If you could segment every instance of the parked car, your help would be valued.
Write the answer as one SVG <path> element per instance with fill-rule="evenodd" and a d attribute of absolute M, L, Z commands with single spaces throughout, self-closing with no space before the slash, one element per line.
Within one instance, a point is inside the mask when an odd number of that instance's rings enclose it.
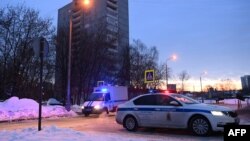
<path fill-rule="evenodd" d="M 221 106 L 216 105 L 212 105 L 201 103 L 193 99 L 180 94 L 170 94 L 159 93 L 155 94 L 146 94 L 138 96 L 132 99 L 125 103 L 118 106 L 116 117 L 116 121 L 129 131 L 135 131 L 139 127 L 148 127 L 179 128 L 183 128 L 190 129 L 194 134 L 204 136 L 209 135 L 213 131 L 223 131 L 223 126 L 227 124 L 239 124 L 240 120 L 238 117 L 236 112 L 229 108 Z"/>
<path fill-rule="evenodd" d="M 61 102 L 54 98 L 49 98 L 47 102 L 46 103 L 47 106 L 52 105 L 61 105 L 62 107 L 63 104 Z"/>

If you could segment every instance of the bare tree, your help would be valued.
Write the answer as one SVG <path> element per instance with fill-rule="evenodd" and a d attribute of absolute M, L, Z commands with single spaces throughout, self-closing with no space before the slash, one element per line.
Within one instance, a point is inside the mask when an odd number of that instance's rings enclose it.
<path fill-rule="evenodd" d="M 179 78 L 181 81 L 181 91 L 184 91 L 184 81 L 188 80 L 190 77 L 190 75 L 186 72 L 188 71 L 183 70 L 185 71 L 183 71 L 179 74 Z"/>
<path fill-rule="evenodd" d="M 220 83 L 218 83 L 215 85 L 216 89 L 223 91 L 228 91 L 237 89 L 236 88 L 236 87 L 232 80 L 230 79 L 222 79 Z"/>
<path fill-rule="evenodd" d="M 52 21 L 53 20 L 39 17 L 39 12 L 29 8 L 22 6 L 16 6 L 12 7 L 0 8 L 0 17 L 1 15 L 0 24 L 0 75 L 1 82 L 0 89 L 0 93 L 4 95 L 1 96 L 5 97 L 15 95 L 21 97 L 30 97 L 35 98 L 39 96 L 35 95 L 38 82 L 39 78 L 39 62 L 38 58 L 35 58 L 34 55 L 32 44 L 33 39 L 37 37 L 44 36 L 51 44 L 55 34 L 54 33 L 55 30 L 52 26 Z M 54 56 L 53 50 L 45 63 L 44 70 L 45 74 L 44 77 L 45 81 L 50 81 L 54 73 L 53 54 Z M 49 45 L 54 48 L 53 44 Z"/>
<path fill-rule="evenodd" d="M 205 87 L 205 91 L 208 92 L 214 91 L 215 90 L 213 86 L 211 85 L 206 85 Z"/>
<path fill-rule="evenodd" d="M 130 47 L 130 73 L 131 85 L 135 87 L 144 88 L 145 88 L 146 84 L 144 82 L 144 71 L 150 69 L 154 69 L 155 71 L 157 67 L 158 53 L 158 49 L 157 51 L 156 47 L 151 47 L 149 48 L 145 45 L 139 40 L 134 40 Z"/>
<path fill-rule="evenodd" d="M 229 91 L 237 89 L 236 88 L 236 87 L 232 80 L 228 78 L 229 79 L 221 80 L 223 81 L 225 86 L 225 90 Z"/>
<path fill-rule="evenodd" d="M 153 85 L 155 86 L 153 87 L 157 87 L 158 85 L 158 87 L 164 84 L 165 83 L 161 81 L 166 75 L 165 76 L 166 73 L 165 72 L 166 68 L 165 70 L 165 65 L 163 64 L 159 64 L 161 65 L 158 65 L 155 71 L 155 81 Z"/>

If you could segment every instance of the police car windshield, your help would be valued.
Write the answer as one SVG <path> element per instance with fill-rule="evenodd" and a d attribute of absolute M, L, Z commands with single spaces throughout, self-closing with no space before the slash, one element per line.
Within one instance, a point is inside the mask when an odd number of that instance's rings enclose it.
<path fill-rule="evenodd" d="M 178 94 L 179 95 L 171 95 L 172 97 L 181 102 L 187 104 L 196 104 L 201 103 L 191 98 Z"/>
<path fill-rule="evenodd" d="M 103 101 L 104 100 L 103 95 L 103 93 L 93 93 L 88 97 L 88 101 Z"/>

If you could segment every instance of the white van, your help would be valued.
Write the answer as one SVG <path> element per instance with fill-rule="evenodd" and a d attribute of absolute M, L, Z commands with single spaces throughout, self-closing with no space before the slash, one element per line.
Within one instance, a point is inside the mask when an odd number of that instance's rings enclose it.
<path fill-rule="evenodd" d="M 95 87 L 93 93 L 90 94 L 88 98 L 84 103 L 81 108 L 82 108 L 82 113 L 86 116 L 88 116 L 90 114 L 99 114 L 103 112 L 104 110 L 107 114 L 110 112 L 115 112 L 118 105 L 127 101 L 128 99 L 128 88 L 124 86 L 101 86 L 99 87 Z"/>

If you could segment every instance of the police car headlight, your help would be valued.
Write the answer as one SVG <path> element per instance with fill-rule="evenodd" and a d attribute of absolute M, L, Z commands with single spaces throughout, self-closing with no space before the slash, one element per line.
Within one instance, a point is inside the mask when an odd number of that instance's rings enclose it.
<path fill-rule="evenodd" d="M 94 107 L 95 110 L 100 110 L 101 108 L 101 106 L 99 105 L 97 105 L 95 106 Z"/>
<path fill-rule="evenodd" d="M 84 109 L 84 106 L 81 106 L 81 109 Z"/>
<path fill-rule="evenodd" d="M 215 116 L 223 116 L 224 115 L 223 112 L 219 111 L 211 111 L 211 114 Z"/>

